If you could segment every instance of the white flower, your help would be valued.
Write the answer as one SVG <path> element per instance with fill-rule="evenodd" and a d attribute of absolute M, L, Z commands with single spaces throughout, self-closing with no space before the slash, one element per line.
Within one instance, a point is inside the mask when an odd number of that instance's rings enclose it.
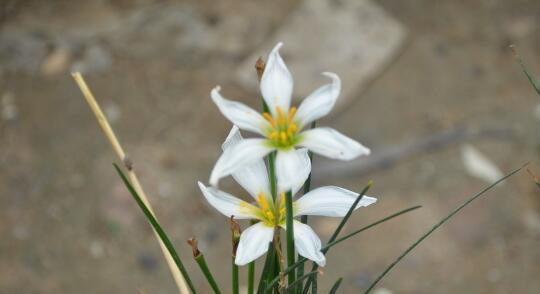
<path fill-rule="evenodd" d="M 279 53 L 282 42 L 274 47 L 268 58 L 260 85 L 261 92 L 269 111 L 262 114 L 241 103 L 229 100 L 221 96 L 219 86 L 212 90 L 211 97 L 222 113 L 227 118 L 241 129 L 257 133 L 265 137 L 248 139 L 237 145 L 229 151 L 223 153 L 217 162 L 210 176 L 210 184 L 216 186 L 219 179 L 233 173 L 237 170 L 258 160 L 277 149 L 276 167 L 282 177 L 278 177 L 278 184 L 286 190 L 294 185 L 290 180 L 293 174 L 301 163 L 301 157 L 294 151 L 296 147 L 304 147 L 316 153 L 333 159 L 350 160 L 362 155 L 368 155 L 370 150 L 354 140 L 330 128 L 318 128 L 301 131 L 312 122 L 328 114 L 334 106 L 339 95 L 341 86 L 339 77 L 333 73 L 328 72 L 322 73 L 333 81 L 321 87 L 305 98 L 298 108 L 290 107 L 293 84 L 292 77 Z"/>
<path fill-rule="evenodd" d="M 270 184 L 265 163 L 261 158 L 253 163 L 233 173 L 234 178 L 255 200 L 253 204 L 247 202 L 211 186 L 206 186 L 200 182 L 198 184 L 203 194 L 209 203 L 227 217 L 234 216 L 235 219 L 255 219 L 260 221 L 245 230 L 241 235 L 239 244 L 237 249 L 235 263 L 239 265 L 244 265 L 263 255 L 268 249 L 269 244 L 273 239 L 275 227 L 286 229 L 285 212 L 285 190 L 279 189 L 279 197 L 274 201 L 270 192 Z M 333 186 L 327 186 L 312 190 L 293 203 L 293 216 L 308 215 L 315 215 L 335 217 L 343 217 L 359 195 L 357 193 L 341 188 Z M 307 225 L 294 220 L 294 234 L 295 248 L 299 254 L 315 262 L 321 266 L 325 265 L 325 257 L 321 251 L 321 242 L 315 232 Z M 293 195 L 299 190 L 309 174 L 311 166 L 306 148 L 293 151 L 305 167 L 291 172 L 292 180 L 295 184 L 291 187 Z M 237 127 L 234 127 L 223 145 L 224 154 L 248 140 L 243 140 Z M 355 209 L 375 203 L 375 198 L 364 196 Z"/>

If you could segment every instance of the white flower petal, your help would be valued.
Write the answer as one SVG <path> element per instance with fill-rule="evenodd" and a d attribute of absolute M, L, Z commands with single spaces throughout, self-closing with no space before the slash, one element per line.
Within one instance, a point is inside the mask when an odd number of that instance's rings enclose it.
<path fill-rule="evenodd" d="M 295 216 L 300 215 L 314 215 L 334 217 L 344 217 L 357 198 L 359 194 L 336 186 L 327 186 L 315 189 L 298 199 L 295 203 Z M 376 202 L 377 198 L 370 197 L 364 195 L 355 208 L 356 209 L 370 205 Z"/>
<path fill-rule="evenodd" d="M 294 235 L 295 247 L 299 255 L 304 257 L 317 263 L 319 266 L 324 267 L 326 262 L 325 256 L 321 251 L 322 246 L 319 238 L 313 230 L 307 225 L 297 221 L 293 221 L 294 229 Z"/>
<path fill-rule="evenodd" d="M 351 160 L 362 155 L 370 155 L 370 150 L 356 141 L 346 136 L 331 128 L 316 128 L 302 132 L 303 140 L 298 144 L 309 149 L 315 153 L 334 159 L 347 160 Z"/>
<path fill-rule="evenodd" d="M 210 184 L 214 186 L 218 184 L 219 179 L 236 172 L 262 159 L 266 155 L 274 149 L 268 146 L 265 139 L 247 139 L 242 141 L 223 152 L 213 168 L 210 178 Z"/>
<path fill-rule="evenodd" d="M 272 241 L 274 233 L 274 228 L 267 226 L 260 222 L 249 227 L 241 234 L 239 243 L 236 254 L 235 263 L 240 266 L 245 265 L 256 259 L 266 253 L 269 247 L 269 243 Z"/>
<path fill-rule="evenodd" d="M 256 218 L 254 213 L 252 209 L 257 209 L 254 206 L 236 197 L 225 192 L 219 190 L 212 187 L 206 187 L 202 182 L 198 182 L 199 187 L 207 200 L 211 205 L 224 215 L 228 217 L 234 216 L 235 219 L 249 219 Z"/>
<path fill-rule="evenodd" d="M 286 114 L 290 106 L 293 84 L 292 76 L 285 64 L 279 53 L 279 49 L 284 45 L 280 42 L 273 49 L 269 55 L 261 80 L 260 86 L 262 95 L 272 114 L 276 115 L 276 107 L 281 107 Z"/>
<path fill-rule="evenodd" d="M 236 172 L 232 173 L 233 178 L 253 197 L 256 199 L 260 192 L 268 196 L 269 196 L 270 192 L 269 188 L 270 186 L 266 166 L 262 158 L 256 161 L 252 164 L 240 169 Z M 235 146 L 244 140 L 237 126 L 233 126 L 226 140 L 222 145 L 222 149 L 225 151 Z"/>
<path fill-rule="evenodd" d="M 290 190 L 296 192 L 303 184 L 309 175 L 311 169 L 311 165 L 307 153 L 307 149 L 303 149 L 298 151 L 291 149 L 286 151 L 282 150 L 278 150 L 276 158 L 276 175 L 279 192 L 286 192 Z"/>
<path fill-rule="evenodd" d="M 260 113 L 247 106 L 242 103 L 226 99 L 219 94 L 220 88 L 219 86 L 210 91 L 212 99 L 224 116 L 237 126 L 242 129 L 260 134 L 264 136 L 266 132 L 271 126 L 263 117 Z"/>
<path fill-rule="evenodd" d="M 335 73 L 325 72 L 324 75 L 332 79 L 332 83 L 324 85 L 316 90 L 303 100 L 299 107 L 295 117 L 299 122 L 301 128 L 318 119 L 327 115 L 333 108 L 341 90 L 341 82 L 339 78 Z"/>

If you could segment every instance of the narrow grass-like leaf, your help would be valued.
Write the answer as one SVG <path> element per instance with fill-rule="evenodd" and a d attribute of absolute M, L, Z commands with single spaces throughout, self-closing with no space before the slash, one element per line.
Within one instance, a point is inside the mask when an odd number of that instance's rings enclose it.
<path fill-rule="evenodd" d="M 310 173 L 304 184 L 303 189 L 303 195 L 307 194 L 310 190 L 311 186 L 311 182 L 312 174 L 310 171 Z M 297 273 L 297 277 L 302 277 L 304 274 L 304 266 L 303 264 L 298 267 Z M 307 224 L 308 222 L 308 216 L 303 214 L 300 218 L 301 223 Z M 309 151 L 308 152 L 309 158 L 311 163 L 313 163 L 313 152 Z M 310 126 L 310 130 L 316 127 L 316 121 L 313 121 Z M 303 284 L 299 284 L 298 287 L 297 292 L 303 291 L 302 290 Z M 298 255 L 298 259 L 302 258 L 300 257 L 302 256 Z"/>
<path fill-rule="evenodd" d="M 528 164 L 528 163 L 511 172 L 487 187 L 481 191 L 470 198 L 461 205 L 456 208 L 449 214 L 440 221 L 429 230 L 417 240 L 410 246 L 393 262 L 385 269 L 369 287 L 364 293 L 366 294 L 370 292 L 387 273 L 409 253 L 416 247 L 425 239 L 429 236 L 437 229 L 449 220 L 455 215 L 462 209 L 494 187 L 501 182 L 505 180 L 520 171 L 524 167 Z"/>
<path fill-rule="evenodd" d="M 327 243 L 321 250 L 327 250 L 331 247 L 354 236 L 359 233 L 379 224 L 398 216 L 411 211 L 421 208 L 422 206 L 418 205 L 403 210 L 393 214 L 373 223 L 360 229 L 354 231 L 342 237 L 337 239 L 332 242 Z"/>
<path fill-rule="evenodd" d="M 290 266 L 295 263 L 295 246 L 294 239 L 293 210 L 292 195 L 291 191 L 285 193 L 286 218 L 286 232 L 287 254 L 287 265 Z M 288 281 L 289 285 L 293 284 L 296 279 L 295 271 L 290 271 L 287 276 L 288 276 Z"/>
<path fill-rule="evenodd" d="M 257 292 L 257 294 L 265 293 L 265 289 L 266 289 L 268 284 L 275 279 L 277 283 L 279 277 L 276 275 L 274 275 L 275 270 L 275 266 L 276 254 L 273 242 L 269 244 L 269 247 L 265 261 L 261 275 Z"/>
<path fill-rule="evenodd" d="M 343 279 L 344 278 L 339 278 L 334 284 L 330 291 L 329 290 L 329 294 L 333 294 L 337 293 L 337 291 L 340 286 Z"/>
<path fill-rule="evenodd" d="M 522 70 L 528 79 L 530 83 L 534 88 L 539 96 L 540 94 L 540 85 L 539 83 L 526 68 L 523 61 L 521 57 L 518 53 L 514 45 L 509 46 L 512 50 L 516 59 L 520 66 Z"/>
<path fill-rule="evenodd" d="M 180 270 L 190 289 L 193 294 L 196 294 L 196 290 L 191 280 L 189 275 L 184 266 L 181 260 L 168 236 L 161 226 L 157 220 L 149 210 L 144 203 L 134 188 L 121 170 L 117 164 L 113 163 L 114 167 L 132 196 L 152 226 L 171 255 L 173 259 L 179 270 Z"/>
<path fill-rule="evenodd" d="M 249 263 L 248 268 L 248 289 L 247 293 L 249 294 L 253 294 L 254 292 L 254 284 L 255 266 L 255 262 L 253 261 Z"/>
<path fill-rule="evenodd" d="M 403 214 L 410 212 L 421 207 L 422 206 L 413 206 L 415 207 L 408 208 L 395 213 L 375 222 L 368 225 L 345 236 L 325 245 L 322 249 L 324 249 L 327 251 L 333 246 L 361 232 L 369 229 L 377 225 L 392 219 Z M 299 266 L 305 263 L 308 259 L 301 257 L 295 264 L 286 268 L 283 272 L 283 274 L 286 274 L 292 270 L 296 269 Z M 269 283 L 267 288 L 271 289 L 278 281 L 278 277 L 277 277 Z"/>

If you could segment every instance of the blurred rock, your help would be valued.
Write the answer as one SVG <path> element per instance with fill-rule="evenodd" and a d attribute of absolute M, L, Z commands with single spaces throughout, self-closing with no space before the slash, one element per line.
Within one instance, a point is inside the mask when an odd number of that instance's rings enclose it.
<path fill-rule="evenodd" d="M 375 289 L 373 293 L 376 294 L 393 294 L 393 292 L 385 288 L 378 288 L 376 289 Z"/>
<path fill-rule="evenodd" d="M 117 104 L 112 101 L 109 101 L 105 103 L 104 107 L 104 111 L 107 118 L 111 124 L 115 123 L 117 121 L 121 118 L 122 113 L 120 108 L 119 108 Z"/>
<path fill-rule="evenodd" d="M 103 72 L 109 69 L 112 62 L 112 58 L 110 53 L 105 47 L 98 44 L 93 44 L 84 50 L 83 58 L 74 63 L 71 69 L 72 72 L 80 72 L 84 74 L 87 74 Z"/>
<path fill-rule="evenodd" d="M 537 26 L 535 18 L 531 16 L 519 16 L 506 21 L 506 23 L 502 26 L 505 30 L 509 37 L 514 41 L 525 38 L 531 35 L 537 28 Z"/>
<path fill-rule="evenodd" d="M 0 71 L 27 72 L 33 73 L 38 72 L 48 53 L 48 42 L 46 37 L 38 31 L 34 30 L 28 30 L 10 27 L 4 27 L 0 32 Z"/>
<path fill-rule="evenodd" d="M 13 236 L 18 240 L 26 240 L 30 237 L 30 233 L 27 227 L 26 226 L 18 225 L 13 228 Z"/>
<path fill-rule="evenodd" d="M 540 233 L 540 215 L 538 212 L 531 210 L 528 211 L 523 214 L 523 222 L 526 227 L 530 230 L 536 233 Z"/>
<path fill-rule="evenodd" d="M 90 243 L 89 248 L 90 254 L 95 258 L 99 258 L 103 257 L 104 253 L 104 249 L 103 245 L 100 241 L 94 240 Z"/>
<path fill-rule="evenodd" d="M 70 49 L 65 46 L 61 46 L 52 51 L 47 57 L 44 61 L 41 66 L 41 72 L 43 75 L 50 76 L 61 74 L 66 74 L 70 64 L 72 54 Z"/>
<path fill-rule="evenodd" d="M 145 270 L 149 271 L 153 271 L 157 268 L 159 263 L 154 255 L 146 253 L 140 253 L 137 259 L 139 265 Z"/>
<path fill-rule="evenodd" d="M 342 92 L 337 107 L 342 107 L 356 99 L 354 95 L 364 88 L 370 80 L 380 73 L 398 52 L 402 45 L 406 35 L 404 27 L 377 5 L 367 0 L 345 0 L 337 2 L 322 0 L 303 1 L 299 8 L 293 13 L 288 22 L 282 24 L 280 30 L 258 50 L 247 58 L 237 70 L 237 76 L 242 85 L 256 92 L 259 84 L 254 76 L 254 63 L 261 55 L 265 58 L 272 48 L 280 41 L 285 42 L 281 52 L 295 80 L 294 98 L 301 99 L 330 80 L 321 76 L 321 72 L 328 71 L 337 73 L 342 80 Z"/>

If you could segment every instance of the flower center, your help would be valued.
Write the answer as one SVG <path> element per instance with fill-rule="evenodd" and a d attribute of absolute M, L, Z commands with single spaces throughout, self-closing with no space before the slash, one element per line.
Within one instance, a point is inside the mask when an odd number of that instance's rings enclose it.
<path fill-rule="evenodd" d="M 299 139 L 298 132 L 298 126 L 294 121 L 294 117 L 296 113 L 296 107 L 292 107 L 286 115 L 282 108 L 278 106 L 276 109 L 277 117 L 273 117 L 270 113 L 266 112 L 263 113 L 263 117 L 270 123 L 271 127 L 268 132 L 267 136 L 272 146 L 277 148 L 286 149 L 293 146 L 297 143 Z"/>
<path fill-rule="evenodd" d="M 276 226 L 283 225 L 285 222 L 286 213 L 285 212 L 285 193 L 281 193 L 276 206 L 273 200 L 269 200 L 264 193 L 259 193 L 257 199 L 258 206 L 259 208 L 258 215 L 261 221 L 265 224 L 269 226 Z"/>

